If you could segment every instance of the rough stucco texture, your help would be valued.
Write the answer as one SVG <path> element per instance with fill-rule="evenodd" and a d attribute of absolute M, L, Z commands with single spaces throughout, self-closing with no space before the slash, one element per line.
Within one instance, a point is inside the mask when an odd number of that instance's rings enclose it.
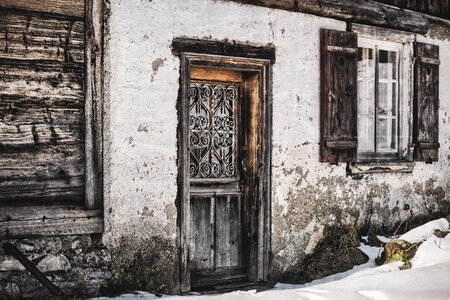
<path fill-rule="evenodd" d="M 319 162 L 319 28 L 345 30 L 346 24 L 340 21 L 284 11 L 220 1 L 177 0 L 111 0 L 106 65 L 107 78 L 106 131 L 105 210 L 106 232 L 104 240 L 111 248 L 119 248 L 123 239 L 141 245 L 134 249 L 145 249 L 145 240 L 150 237 L 161 237 L 168 243 L 164 250 L 176 258 L 176 211 L 175 202 L 177 191 L 177 115 L 176 104 L 178 95 L 180 60 L 170 52 L 173 37 L 184 37 L 234 41 L 261 46 L 271 43 L 276 47 L 276 61 L 273 68 L 272 233 L 273 277 L 285 272 L 294 272 L 306 254 L 311 252 L 321 237 L 324 226 L 344 224 L 383 226 L 387 229 L 395 227 L 403 220 L 448 209 L 450 186 L 449 180 L 450 90 L 449 80 L 450 60 L 450 43 L 421 37 L 417 38 L 441 45 L 441 79 L 440 138 L 441 146 L 439 162 L 431 165 L 417 163 L 412 174 L 368 174 L 357 180 L 346 176 L 345 165 L 331 165 Z"/>

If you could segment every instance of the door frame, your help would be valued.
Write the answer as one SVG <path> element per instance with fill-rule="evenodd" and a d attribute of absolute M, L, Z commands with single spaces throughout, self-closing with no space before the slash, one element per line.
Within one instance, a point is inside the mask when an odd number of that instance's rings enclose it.
<path fill-rule="evenodd" d="M 255 236 L 249 244 L 249 260 L 257 263 L 249 263 L 249 280 L 256 282 L 267 281 L 270 265 L 269 255 L 271 238 L 271 146 L 272 112 L 271 89 L 271 67 L 270 60 L 227 56 L 197 54 L 185 52 L 179 54 L 181 59 L 180 80 L 180 91 L 177 104 L 178 112 L 178 128 L 177 132 L 178 144 L 178 193 L 177 202 L 178 220 L 177 224 L 179 264 L 179 276 L 181 292 L 190 292 L 190 267 L 189 263 L 190 243 L 190 194 L 188 141 L 189 129 L 189 106 L 190 72 L 191 66 L 210 67 L 250 73 L 258 75 L 259 111 L 259 124 L 260 124 L 258 149 L 257 186 L 256 212 L 257 218 L 255 232 Z"/>

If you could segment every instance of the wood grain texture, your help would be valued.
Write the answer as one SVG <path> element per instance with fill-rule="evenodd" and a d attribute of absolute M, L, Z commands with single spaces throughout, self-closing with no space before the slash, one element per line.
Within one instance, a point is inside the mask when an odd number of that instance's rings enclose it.
<path fill-rule="evenodd" d="M 47 0 L 43 1 L 37 0 L 2 0 L 0 3 L 0 8 L 15 9 L 25 10 L 30 11 L 41 12 L 53 14 L 83 18 L 84 16 L 84 0 Z"/>
<path fill-rule="evenodd" d="M 45 236 L 56 235 L 63 235 L 84 234 L 101 233 L 104 229 L 103 219 L 100 217 L 91 217 L 89 218 L 77 218 L 55 219 L 47 219 L 22 221 L 10 221 L 0 222 L 0 237 L 4 237 L 8 238 L 17 237 Z"/>
<path fill-rule="evenodd" d="M 78 21 L 59 19 L 23 14 L 12 13 L 0 10 L 0 58 L 13 59 L 38 60 L 58 61 L 67 63 L 72 62 L 83 63 L 84 59 L 84 22 Z"/>
<path fill-rule="evenodd" d="M 214 265 L 215 249 L 214 245 L 215 235 L 214 231 L 215 229 L 214 225 L 215 211 L 215 199 L 212 197 L 191 197 L 191 216 L 194 221 L 191 226 L 192 232 L 190 257 L 191 263 L 191 270 L 214 269 Z"/>
<path fill-rule="evenodd" d="M 9 221 L 28 221 L 32 220 L 53 219 L 83 218 L 99 217 L 103 213 L 99 210 L 86 210 L 81 206 L 70 206 L 66 205 L 62 206 L 55 205 L 51 206 L 41 206 L 33 205 L 24 207 L 22 206 L 18 206 L 0 207 L 2 213 L 0 216 L 0 222 Z"/>
<path fill-rule="evenodd" d="M 415 76 L 414 99 L 414 132 L 413 137 L 415 145 L 415 161 L 421 161 L 430 162 L 438 160 L 439 138 L 439 46 L 430 44 L 420 43 L 415 43 Z"/>
<path fill-rule="evenodd" d="M 85 86 L 85 105 L 84 109 L 85 115 L 85 171 L 86 176 L 85 205 L 87 209 L 97 209 L 102 207 L 103 191 L 102 179 L 103 177 L 103 99 L 104 95 L 103 84 L 103 0 L 86 0 L 85 44 L 86 69 Z"/>
<path fill-rule="evenodd" d="M 191 215 L 190 202 L 189 161 L 188 147 L 189 143 L 188 139 L 189 119 L 190 79 L 191 67 L 188 59 L 184 53 L 181 53 L 180 80 L 181 85 L 177 107 L 178 111 L 179 122 L 177 128 L 178 152 L 178 177 L 177 179 L 179 188 L 177 198 L 177 204 L 180 223 L 179 254 L 180 252 L 180 278 L 181 292 L 187 292 L 191 290 L 190 254 L 191 234 Z"/>
<path fill-rule="evenodd" d="M 356 160 L 357 146 L 357 57 L 357 33 L 345 32 L 323 29 L 321 32 L 321 120 L 320 161 L 325 162 L 351 162 Z M 334 51 L 340 48 L 352 49 L 355 51 Z"/>
<path fill-rule="evenodd" d="M 373 1 L 367 0 L 303 0 L 301 1 L 296 1 L 294 7 L 290 7 L 277 6 L 279 8 L 307 13 L 325 17 L 333 18 L 346 21 L 352 21 L 365 24 L 402 30 L 423 34 L 427 32 L 429 28 L 429 22 L 427 17 L 408 11 Z M 231 0 L 233 1 L 251 5 L 267 6 L 272 7 L 263 1 L 247 0 Z"/>
<path fill-rule="evenodd" d="M 0 11 L 0 100 L 0 196 L 0 204 L 39 201 L 66 201 L 70 203 L 84 200 L 84 96 L 84 22 L 20 12 Z"/>
<path fill-rule="evenodd" d="M 243 262 L 241 255 L 242 242 L 241 235 L 241 205 L 239 196 L 222 196 L 216 198 L 216 214 L 215 247 L 216 251 L 215 262 L 215 267 L 240 267 Z"/>
<path fill-rule="evenodd" d="M 261 59 L 267 59 L 274 63 L 276 58 L 275 53 L 275 47 L 273 46 L 264 47 L 252 46 L 243 44 L 215 41 L 200 40 L 183 38 L 175 38 L 172 43 L 172 49 L 175 55 L 185 52 L 205 54 L 205 53 L 217 55 L 240 57 L 256 58 Z"/>

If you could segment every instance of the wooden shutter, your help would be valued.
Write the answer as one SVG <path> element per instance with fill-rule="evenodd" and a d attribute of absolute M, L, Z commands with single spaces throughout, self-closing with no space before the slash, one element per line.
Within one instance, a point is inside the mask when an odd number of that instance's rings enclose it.
<path fill-rule="evenodd" d="M 357 61 L 358 57 L 357 38 L 357 33 L 321 29 L 321 119 L 320 162 L 351 162 L 356 160 L 357 148 Z"/>
<path fill-rule="evenodd" d="M 414 99 L 414 129 L 413 129 L 415 149 L 415 161 L 425 161 L 430 163 L 438 160 L 439 138 L 439 46 L 422 43 L 415 43 L 415 76 Z"/>

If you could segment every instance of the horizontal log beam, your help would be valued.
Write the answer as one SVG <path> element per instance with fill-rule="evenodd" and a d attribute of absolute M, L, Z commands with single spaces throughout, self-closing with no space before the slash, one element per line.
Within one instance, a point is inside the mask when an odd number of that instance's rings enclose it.
<path fill-rule="evenodd" d="M 368 0 L 301 0 L 297 1 L 291 0 L 230 0 L 245 4 L 262 6 L 300 12 L 312 14 L 320 16 L 334 18 L 339 20 L 355 22 L 364 24 L 390 28 L 417 33 L 424 34 L 427 32 L 430 26 L 428 18 L 424 15 L 409 11 L 404 10 L 377 2 Z"/>
<path fill-rule="evenodd" d="M 80 18 L 84 18 L 84 0 L 48 0 L 44 1 L 38 0 L 2 0 L 0 3 L 0 8 L 7 9 L 16 9 L 39 12 L 59 15 L 76 17 Z"/>
<path fill-rule="evenodd" d="M 100 217 L 89 217 L 87 218 L 75 218 L 53 219 L 30 220 L 24 221 L 10 221 L 0 222 L 0 238 L 5 237 L 9 238 L 14 237 L 46 236 L 55 235 L 62 235 L 85 234 L 100 233 L 104 231 L 103 219 Z"/>
<path fill-rule="evenodd" d="M 35 205 L 31 206 L 1 206 L 2 213 L 0 216 L 0 222 L 11 221 L 24 221 L 52 219 L 68 219 L 85 218 L 100 217 L 102 212 L 99 210 L 85 210 L 83 206 L 59 205 L 43 205 L 41 206 Z"/>

